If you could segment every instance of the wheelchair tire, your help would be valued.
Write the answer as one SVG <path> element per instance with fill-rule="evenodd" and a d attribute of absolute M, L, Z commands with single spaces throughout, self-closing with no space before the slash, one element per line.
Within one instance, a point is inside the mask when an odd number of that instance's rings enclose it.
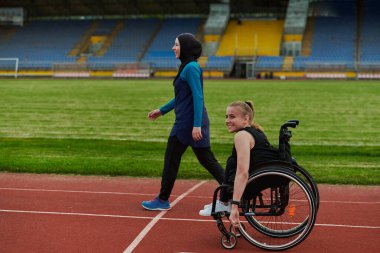
<path fill-rule="evenodd" d="M 272 177 L 280 177 L 289 180 L 288 196 L 286 193 L 286 187 L 282 190 L 284 193 L 275 192 L 276 197 L 270 196 L 270 201 L 284 202 L 281 208 L 277 208 L 273 215 L 269 212 L 259 214 L 258 209 L 273 209 L 273 203 L 268 205 L 256 204 L 253 199 L 242 199 L 242 211 L 249 223 L 254 229 L 249 228 L 240 230 L 243 237 L 251 243 L 260 248 L 268 250 L 284 250 L 295 246 L 304 240 L 308 236 L 314 225 L 317 211 L 315 197 L 310 188 L 305 182 L 292 171 L 287 168 L 272 167 L 268 166 L 258 170 L 251 175 L 248 181 L 247 186 L 251 184 L 254 185 L 262 179 L 269 179 Z M 272 188 L 269 184 L 266 189 L 261 189 L 260 193 L 270 190 L 272 195 Z M 276 185 L 274 189 L 280 186 Z"/>
<path fill-rule="evenodd" d="M 308 220 L 308 217 L 305 217 L 305 219 L 297 225 L 293 227 L 287 229 L 281 228 L 274 228 L 269 226 L 264 222 L 257 219 L 256 216 L 248 216 L 250 217 L 246 217 L 248 221 L 255 229 L 264 234 L 268 236 L 280 238 L 284 238 L 293 236 L 301 232 L 307 224 Z M 289 172 L 290 170 L 287 168 L 280 168 L 281 171 Z M 269 169 L 273 171 L 275 170 L 273 169 Z M 297 175 L 292 174 L 295 176 Z M 317 213 L 317 208 L 316 211 Z"/>
<path fill-rule="evenodd" d="M 319 191 L 317 186 L 312 177 L 303 167 L 299 165 L 293 160 L 292 165 L 284 165 L 284 163 L 277 163 L 279 162 L 264 164 L 259 170 L 269 167 L 282 168 L 280 169 L 292 171 L 306 183 L 313 194 L 315 198 L 316 210 L 317 212 L 319 208 Z M 268 235 L 275 237 L 284 237 L 291 236 L 295 234 L 300 232 L 307 221 L 306 220 L 298 226 L 286 232 L 282 231 L 280 232 L 273 230 L 268 229 L 257 221 L 256 221 L 254 217 L 251 217 L 251 225 L 257 228 L 261 232 Z"/>
<path fill-rule="evenodd" d="M 319 191 L 317 185 L 314 181 L 312 177 L 307 171 L 306 169 L 301 166 L 297 164 L 294 164 L 292 167 L 295 173 L 302 179 L 307 183 L 311 190 L 314 195 L 316 204 L 316 208 L 318 211 L 319 207 Z"/>

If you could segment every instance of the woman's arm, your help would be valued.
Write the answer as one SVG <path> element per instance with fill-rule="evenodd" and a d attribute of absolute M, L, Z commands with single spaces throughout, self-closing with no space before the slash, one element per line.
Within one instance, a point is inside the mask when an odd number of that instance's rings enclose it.
<path fill-rule="evenodd" d="M 163 115 L 174 109 L 175 98 L 174 98 L 168 102 L 160 108 L 159 109 L 162 115 Z"/>
<path fill-rule="evenodd" d="M 250 151 L 254 145 L 254 140 L 251 134 L 245 131 L 240 131 L 235 135 L 234 139 L 234 143 L 237 153 L 237 167 L 234 184 L 233 196 L 233 200 L 240 201 L 246 186 L 248 179 L 249 173 L 250 155 Z M 231 209 L 230 220 L 233 226 L 239 226 L 239 213 L 237 205 L 232 205 Z"/>
<path fill-rule="evenodd" d="M 193 125 L 192 136 L 195 141 L 198 141 L 202 139 L 201 125 L 202 123 L 203 103 L 203 93 L 201 83 L 201 70 L 196 64 L 191 62 L 184 69 L 181 75 L 187 82 L 192 92 L 194 109 L 194 120 Z"/>
<path fill-rule="evenodd" d="M 187 82 L 192 92 L 194 109 L 194 127 L 200 127 L 202 122 L 203 104 L 203 91 L 202 91 L 200 70 L 198 66 L 197 68 L 197 64 L 192 62 L 187 65 L 186 66 L 182 72 L 181 75 Z"/>
<path fill-rule="evenodd" d="M 155 109 L 149 112 L 148 115 L 148 119 L 153 120 L 154 120 L 163 115 L 174 109 L 174 103 L 175 99 L 174 98 L 160 108 L 159 109 Z"/>

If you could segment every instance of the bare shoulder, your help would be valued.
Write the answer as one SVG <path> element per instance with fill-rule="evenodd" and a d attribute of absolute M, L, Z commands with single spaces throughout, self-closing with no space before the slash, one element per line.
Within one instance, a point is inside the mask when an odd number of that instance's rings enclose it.
<path fill-rule="evenodd" d="M 234 141 L 235 143 L 238 142 L 244 142 L 253 140 L 253 138 L 251 134 L 246 131 L 240 131 L 236 133 L 234 137 Z"/>
<path fill-rule="evenodd" d="M 255 141 L 253 137 L 249 132 L 245 131 L 240 131 L 236 133 L 234 137 L 234 142 L 235 146 L 244 145 L 249 145 L 250 148 L 253 148 Z"/>

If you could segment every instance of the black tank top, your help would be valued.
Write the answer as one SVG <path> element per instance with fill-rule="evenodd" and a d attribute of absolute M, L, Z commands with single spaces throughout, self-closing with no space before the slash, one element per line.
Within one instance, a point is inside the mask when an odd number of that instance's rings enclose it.
<path fill-rule="evenodd" d="M 265 134 L 260 130 L 253 127 L 247 127 L 239 131 L 246 131 L 250 133 L 254 139 L 255 143 L 254 147 L 250 150 L 250 161 L 249 172 L 252 172 L 257 164 L 264 162 L 268 162 L 274 160 L 278 160 L 279 158 L 278 149 L 271 146 Z M 232 153 L 228 159 L 226 164 L 226 168 L 232 169 L 236 171 L 237 163 L 237 154 L 235 146 L 233 146 Z"/>

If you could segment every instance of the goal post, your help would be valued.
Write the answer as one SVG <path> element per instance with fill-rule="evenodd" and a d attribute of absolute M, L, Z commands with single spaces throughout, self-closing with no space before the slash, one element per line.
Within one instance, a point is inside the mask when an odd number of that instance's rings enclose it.
<path fill-rule="evenodd" d="M 15 78 L 19 77 L 18 76 L 19 62 L 19 58 L 0 58 L 0 76 L 12 76 Z"/>

